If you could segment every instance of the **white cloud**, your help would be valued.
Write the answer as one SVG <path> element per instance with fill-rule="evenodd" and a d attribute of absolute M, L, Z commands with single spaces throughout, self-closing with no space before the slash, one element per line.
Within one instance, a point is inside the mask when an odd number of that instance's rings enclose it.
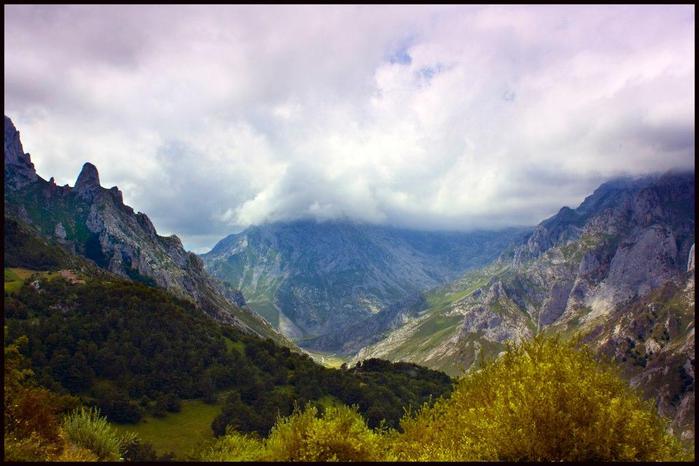
<path fill-rule="evenodd" d="M 234 7 L 95 6 L 43 7 L 5 6 L 5 113 L 12 117 L 41 175 L 72 184 L 83 161 L 95 162 L 105 185 L 119 184 L 128 203 L 149 214 L 160 232 L 180 234 L 187 246 L 200 250 L 221 236 L 249 224 L 307 216 L 322 218 L 344 217 L 423 228 L 473 228 L 535 223 L 566 205 L 576 205 L 602 180 L 620 174 L 694 167 L 694 9 L 689 6 L 468 7 L 246 6 Z"/>

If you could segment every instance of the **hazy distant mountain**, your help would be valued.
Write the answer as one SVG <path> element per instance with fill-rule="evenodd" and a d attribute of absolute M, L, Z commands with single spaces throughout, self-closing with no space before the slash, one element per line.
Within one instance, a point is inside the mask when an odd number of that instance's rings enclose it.
<path fill-rule="evenodd" d="M 123 203 L 122 194 L 117 187 L 101 188 L 97 168 L 89 163 L 85 163 L 74 186 L 57 186 L 52 177 L 48 182 L 37 175 L 29 155 L 24 153 L 18 132 L 9 118 L 5 115 L 4 124 L 5 195 L 6 225 L 9 217 L 14 222 L 29 224 L 47 238 L 59 243 L 68 251 L 89 258 L 99 266 L 119 275 L 167 289 L 178 297 L 193 301 L 205 312 L 221 321 L 231 323 L 240 328 L 267 337 L 283 340 L 266 322 L 250 311 L 239 306 L 243 302 L 238 292 L 217 282 L 205 272 L 202 262 L 195 254 L 185 251 L 179 238 L 159 236 L 145 213 L 135 213 L 132 208 Z"/>
<path fill-rule="evenodd" d="M 208 271 L 216 277 L 242 290 L 250 306 L 289 336 L 298 339 L 314 337 L 332 332 L 339 332 L 356 322 L 379 312 L 383 309 L 453 279 L 468 269 L 481 266 L 494 259 L 513 239 L 522 237 L 527 230 L 512 229 L 498 232 L 425 232 L 339 221 L 320 222 L 305 220 L 252 227 L 223 239 L 208 253 L 201 256 Z"/>
<path fill-rule="evenodd" d="M 593 348 L 612 357 L 624 366 L 632 384 L 641 386 L 648 396 L 656 399 L 662 413 L 674 417 L 676 427 L 693 436 L 694 396 L 694 307 L 695 182 L 693 173 L 671 173 L 660 176 L 616 180 L 602 185 L 576 209 L 564 208 L 556 215 L 540 223 L 527 239 L 511 251 L 482 269 L 471 271 L 455 282 L 426 294 L 424 298 L 426 305 L 410 308 L 404 323 L 378 342 L 360 351 L 357 359 L 374 357 L 415 362 L 456 374 L 466 370 L 484 356 L 494 356 L 503 350 L 506 341 L 520 341 L 540 332 L 558 333 L 569 336 L 579 333 Z"/>

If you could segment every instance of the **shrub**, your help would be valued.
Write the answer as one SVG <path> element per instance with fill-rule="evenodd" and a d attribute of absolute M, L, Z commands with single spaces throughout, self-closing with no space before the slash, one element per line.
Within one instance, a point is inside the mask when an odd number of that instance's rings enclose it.
<path fill-rule="evenodd" d="M 135 437 L 124 443 L 123 450 L 123 460 L 133 462 L 154 461 L 158 461 L 158 456 L 152 444 L 142 441 L 136 437 Z"/>
<path fill-rule="evenodd" d="M 65 416 L 63 424 L 63 429 L 68 439 L 77 446 L 93 452 L 99 460 L 114 461 L 120 459 L 127 445 L 133 442 L 135 438 L 135 434 L 119 434 L 108 422 L 105 417 L 101 416 L 98 409 L 94 408 L 86 409 L 82 407 Z"/>
<path fill-rule="evenodd" d="M 264 442 L 250 435 L 237 432 L 233 429 L 228 429 L 225 435 L 216 440 L 201 456 L 201 461 L 260 461 L 267 456 Z"/>
<path fill-rule="evenodd" d="M 55 444 L 47 443 L 45 439 L 35 432 L 32 432 L 29 436 L 19 437 L 15 434 L 5 432 L 4 437 L 4 459 L 7 461 L 20 461 L 24 462 L 37 461 L 50 461 L 57 451 Z"/>
<path fill-rule="evenodd" d="M 40 387 L 33 386 L 33 371 L 24 368 L 27 362 L 18 349 L 27 342 L 26 337 L 20 337 L 14 344 L 4 347 L 4 441 L 5 459 L 12 461 L 47 461 L 61 452 L 63 445 L 56 413 L 64 399 Z"/>
<path fill-rule="evenodd" d="M 687 459 L 678 441 L 667 432 L 668 423 L 657 414 L 652 402 L 643 401 L 627 384 L 613 367 L 597 362 L 588 349 L 579 350 L 570 342 L 565 343 L 553 338 L 538 337 L 515 348 L 511 348 L 500 358 L 462 379 L 450 398 L 438 401 L 433 407 L 425 407 L 415 416 L 408 416 L 402 422 L 404 433 L 392 441 L 392 451 L 399 460 L 447 460 L 554 461 L 649 461 Z"/>
<path fill-rule="evenodd" d="M 324 413 L 319 415 L 317 408 L 311 405 L 302 411 L 296 410 L 291 416 L 279 420 L 272 430 L 266 444 L 268 459 L 280 461 L 372 461 L 380 459 L 379 448 L 380 434 L 370 430 L 356 408 L 342 406 L 325 408 Z"/>
<path fill-rule="evenodd" d="M 371 430 L 356 409 L 343 406 L 326 408 L 321 414 L 315 406 L 310 405 L 301 411 L 297 409 L 288 417 L 278 419 L 266 440 L 237 432 L 229 428 L 225 436 L 220 438 L 201 455 L 203 461 L 376 461 L 382 459 L 379 448 L 382 433 Z"/>
<path fill-rule="evenodd" d="M 91 451 L 87 449 L 73 444 L 67 441 L 63 450 L 60 456 L 57 457 L 56 461 L 65 462 L 94 462 L 98 461 L 97 456 Z"/>

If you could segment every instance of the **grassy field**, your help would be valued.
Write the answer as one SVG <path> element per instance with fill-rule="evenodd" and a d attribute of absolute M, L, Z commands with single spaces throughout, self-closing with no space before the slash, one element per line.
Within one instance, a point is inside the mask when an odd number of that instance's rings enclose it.
<path fill-rule="evenodd" d="M 55 272 L 38 271 L 22 268 L 4 268 L 4 292 L 13 293 L 19 290 L 26 279 L 35 274 L 37 274 L 42 277 L 46 277 L 50 278 L 59 275 Z"/>
<path fill-rule="evenodd" d="M 248 301 L 248 306 L 264 318 L 275 328 L 279 328 L 279 322 L 280 318 L 278 309 L 274 305 L 268 301 Z"/>
<path fill-rule="evenodd" d="M 213 433 L 210 426 L 213 420 L 219 413 L 222 407 L 221 403 L 210 405 L 198 400 L 184 400 L 180 413 L 170 413 L 162 418 L 146 417 L 136 425 L 126 425 L 112 424 L 120 431 L 129 431 L 134 432 L 144 441 L 151 443 L 159 455 L 173 452 L 176 459 L 185 460 L 190 455 L 200 449 L 203 443 L 214 438 Z"/>
<path fill-rule="evenodd" d="M 339 368 L 343 363 L 348 362 L 351 358 L 347 357 L 343 357 L 332 353 L 327 353 L 311 351 L 306 349 L 305 352 L 317 363 L 330 368 Z"/>

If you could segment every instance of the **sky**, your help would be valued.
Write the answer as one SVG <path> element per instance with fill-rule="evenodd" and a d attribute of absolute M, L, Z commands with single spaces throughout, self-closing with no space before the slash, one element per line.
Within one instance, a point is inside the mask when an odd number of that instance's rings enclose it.
<path fill-rule="evenodd" d="M 694 168 L 695 80 L 694 6 L 350 6 L 35 6 L 5 5 L 4 40 L 5 114 L 12 118 L 40 176 L 73 185 L 84 161 L 97 165 L 103 187 L 120 186 L 126 203 L 150 216 L 160 235 L 178 234 L 187 249 L 205 253 L 222 237 L 251 225 L 302 218 L 343 219 L 421 229 L 472 230 L 536 224 L 566 205 L 575 207 L 602 182 L 615 176 Z"/>

